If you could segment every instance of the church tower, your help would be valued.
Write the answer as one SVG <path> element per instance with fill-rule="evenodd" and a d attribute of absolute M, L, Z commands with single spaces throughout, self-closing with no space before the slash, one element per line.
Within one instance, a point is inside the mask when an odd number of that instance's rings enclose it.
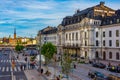
<path fill-rule="evenodd" d="M 14 39 L 16 39 L 16 28 L 14 28 Z"/>

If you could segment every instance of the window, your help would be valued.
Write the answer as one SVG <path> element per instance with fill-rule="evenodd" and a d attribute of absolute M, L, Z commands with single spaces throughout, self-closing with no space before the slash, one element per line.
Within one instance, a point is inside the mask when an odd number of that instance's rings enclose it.
<path fill-rule="evenodd" d="M 109 37 L 112 37 L 112 31 L 109 31 Z"/>
<path fill-rule="evenodd" d="M 69 33 L 69 40 L 71 40 L 71 33 Z"/>
<path fill-rule="evenodd" d="M 113 23 L 111 19 L 110 24 L 112 24 Z"/>
<path fill-rule="evenodd" d="M 105 46 L 105 40 L 103 40 L 103 46 Z"/>
<path fill-rule="evenodd" d="M 66 41 L 68 39 L 68 35 L 66 33 Z"/>
<path fill-rule="evenodd" d="M 119 47 L 119 40 L 116 40 L 116 47 Z"/>
<path fill-rule="evenodd" d="M 72 40 L 74 40 L 74 33 L 72 33 Z"/>
<path fill-rule="evenodd" d="M 112 40 L 109 40 L 109 46 L 112 46 Z"/>
<path fill-rule="evenodd" d="M 99 58 L 99 55 L 97 50 L 96 53 L 95 57 L 98 58 Z"/>
<path fill-rule="evenodd" d="M 109 52 L 109 59 L 112 59 L 112 52 Z"/>
<path fill-rule="evenodd" d="M 85 31 L 85 33 L 85 39 L 87 36 Z"/>
<path fill-rule="evenodd" d="M 98 32 L 96 32 L 96 37 L 98 37 Z"/>
<path fill-rule="evenodd" d="M 105 30 L 103 33 L 103 37 L 105 37 Z"/>
<path fill-rule="evenodd" d="M 118 24 L 120 20 L 118 19 L 117 18 L 117 22 Z"/>
<path fill-rule="evenodd" d="M 116 37 L 119 37 L 119 30 L 116 30 Z"/>
<path fill-rule="evenodd" d="M 76 40 L 78 40 L 78 32 L 76 32 Z"/>
<path fill-rule="evenodd" d="M 118 52 L 116 54 L 116 59 L 119 60 L 120 58 L 120 56 Z"/>
<path fill-rule="evenodd" d="M 99 43 L 97 39 L 96 42 L 96 46 L 99 46 Z"/>
<path fill-rule="evenodd" d="M 85 41 L 85 46 L 87 46 L 87 41 Z"/>

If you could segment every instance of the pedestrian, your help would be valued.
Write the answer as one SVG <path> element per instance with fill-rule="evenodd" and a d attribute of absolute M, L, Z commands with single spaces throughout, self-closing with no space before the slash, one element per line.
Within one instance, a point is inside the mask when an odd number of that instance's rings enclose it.
<path fill-rule="evenodd" d="M 76 69 L 76 64 L 74 64 L 74 69 Z"/>
<path fill-rule="evenodd" d="M 41 68 L 41 74 L 43 74 L 43 68 Z"/>
<path fill-rule="evenodd" d="M 27 57 L 25 57 L 25 61 L 27 62 Z"/>
<path fill-rule="evenodd" d="M 17 59 L 19 59 L 19 55 L 17 55 Z"/>
<path fill-rule="evenodd" d="M 111 67 L 111 63 L 109 61 L 108 67 Z"/>
<path fill-rule="evenodd" d="M 23 65 L 21 63 L 20 68 L 22 71 L 23 69 Z"/>
<path fill-rule="evenodd" d="M 24 71 L 26 68 L 26 64 L 22 65 L 24 66 Z"/>
<path fill-rule="evenodd" d="M 57 75 L 56 80 L 60 80 L 58 76 Z"/>

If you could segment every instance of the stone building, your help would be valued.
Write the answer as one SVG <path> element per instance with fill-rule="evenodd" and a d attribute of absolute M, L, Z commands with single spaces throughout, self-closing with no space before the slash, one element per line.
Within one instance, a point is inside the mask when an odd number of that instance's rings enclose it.
<path fill-rule="evenodd" d="M 78 58 L 83 57 L 87 59 L 100 59 L 107 60 L 120 61 L 120 10 L 114 10 L 106 6 L 104 2 L 100 2 L 100 4 L 88 8 L 80 11 L 81 10 L 77 10 L 73 16 L 65 16 L 67 17 L 63 18 L 62 23 L 55 28 L 48 27 L 42 30 L 40 30 L 41 35 L 41 39 L 39 38 L 41 40 L 42 44 L 46 42 L 46 41 L 50 41 L 54 42 L 55 40 L 55 44 L 57 47 L 57 53 L 60 54 L 69 53 L 71 56 L 72 57 Z M 48 37 L 52 36 L 50 35 L 54 35 L 54 38 L 50 38 L 52 39 L 51 41 Z M 52 32 L 53 32 L 55 33 L 51 33 Z M 55 29 L 55 32 L 54 31 Z"/>
<path fill-rule="evenodd" d="M 41 43 L 42 45 L 47 42 L 50 42 L 56 46 L 57 46 L 57 28 L 56 27 L 52 27 L 48 26 L 48 27 L 43 29 L 38 32 L 38 37 L 37 38 L 39 42 L 38 42 L 39 44 L 41 39 Z"/>

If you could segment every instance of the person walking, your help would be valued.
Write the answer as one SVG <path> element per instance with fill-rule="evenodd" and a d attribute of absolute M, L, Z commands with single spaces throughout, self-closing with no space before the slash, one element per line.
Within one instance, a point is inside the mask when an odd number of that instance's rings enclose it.
<path fill-rule="evenodd" d="M 22 65 L 24 66 L 24 71 L 26 68 L 26 64 Z"/>
<path fill-rule="evenodd" d="M 41 74 L 43 74 L 43 68 L 41 68 Z"/>
<path fill-rule="evenodd" d="M 23 69 L 23 65 L 21 63 L 20 68 L 22 72 Z"/>

